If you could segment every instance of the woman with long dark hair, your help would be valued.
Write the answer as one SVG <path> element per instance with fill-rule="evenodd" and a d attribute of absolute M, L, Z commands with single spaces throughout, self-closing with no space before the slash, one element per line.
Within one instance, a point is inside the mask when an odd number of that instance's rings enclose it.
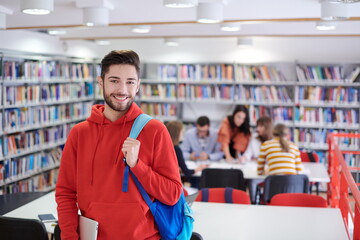
<path fill-rule="evenodd" d="M 250 127 L 250 122 L 249 113 L 247 107 L 241 105 L 237 105 L 234 110 L 232 115 L 227 116 L 223 121 L 220 127 L 218 134 L 218 142 L 220 142 L 226 161 L 232 161 L 236 160 L 238 161 L 241 155 L 245 151 L 247 147 L 251 136 Z"/>

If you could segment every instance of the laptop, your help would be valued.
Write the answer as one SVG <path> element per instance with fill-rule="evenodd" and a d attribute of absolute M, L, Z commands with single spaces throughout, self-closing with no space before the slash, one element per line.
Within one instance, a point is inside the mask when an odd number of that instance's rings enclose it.
<path fill-rule="evenodd" d="M 89 218 L 79 215 L 79 228 L 80 240 L 97 240 L 98 228 L 98 222 Z"/>

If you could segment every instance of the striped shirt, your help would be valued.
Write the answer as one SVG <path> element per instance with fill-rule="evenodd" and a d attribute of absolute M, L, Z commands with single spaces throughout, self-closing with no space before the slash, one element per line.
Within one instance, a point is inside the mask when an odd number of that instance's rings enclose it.
<path fill-rule="evenodd" d="M 288 142 L 290 148 L 289 152 L 283 152 L 280 145 L 279 138 L 275 138 L 265 142 L 261 145 L 259 158 L 258 159 L 258 168 L 257 170 L 259 175 L 264 175 L 264 167 L 266 163 L 269 169 L 268 174 L 271 175 L 294 174 L 297 174 L 303 170 L 303 167 L 301 163 L 300 153 L 298 147 L 294 144 L 292 142 Z"/>

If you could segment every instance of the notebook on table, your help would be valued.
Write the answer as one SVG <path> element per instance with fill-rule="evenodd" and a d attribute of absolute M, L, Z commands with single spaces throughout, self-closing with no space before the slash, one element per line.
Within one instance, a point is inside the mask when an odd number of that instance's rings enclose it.
<path fill-rule="evenodd" d="M 97 239 L 98 229 L 98 222 L 89 218 L 79 215 L 79 230 L 80 240 L 95 240 Z"/>

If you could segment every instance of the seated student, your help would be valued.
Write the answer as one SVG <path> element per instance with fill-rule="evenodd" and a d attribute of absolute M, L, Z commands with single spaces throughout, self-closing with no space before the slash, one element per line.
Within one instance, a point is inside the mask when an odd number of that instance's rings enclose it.
<path fill-rule="evenodd" d="M 251 136 L 250 127 L 250 122 L 248 110 L 245 106 L 241 105 L 237 105 L 233 112 L 233 114 L 226 117 L 223 121 L 220 127 L 218 134 L 218 140 L 221 144 L 221 148 L 224 154 L 226 161 L 230 162 L 235 160 L 237 161 L 241 160 L 239 158 L 246 149 L 248 145 Z"/>
<path fill-rule="evenodd" d="M 240 161 L 241 163 L 248 162 L 252 160 L 253 160 L 257 161 L 260 151 L 261 144 L 266 141 L 272 139 L 272 133 L 273 129 L 272 122 L 271 118 L 267 116 L 262 116 L 257 120 L 256 125 L 256 133 L 258 134 L 253 134 L 244 154 L 240 157 Z"/>
<path fill-rule="evenodd" d="M 266 141 L 272 139 L 272 133 L 273 129 L 272 122 L 271 118 L 267 116 L 263 116 L 258 119 L 256 123 L 256 130 L 257 134 L 252 135 L 250 142 L 245 152 L 240 158 L 240 162 L 243 163 L 251 161 L 257 161 L 260 151 L 261 144 Z M 256 201 L 256 188 L 259 183 L 263 181 L 262 179 L 246 179 L 247 187 L 249 191 L 249 195 L 252 203 L 254 204 Z"/>
<path fill-rule="evenodd" d="M 269 167 L 268 172 L 269 175 L 298 174 L 304 169 L 301 162 L 300 153 L 298 147 L 293 143 L 289 139 L 290 134 L 288 128 L 283 124 L 278 124 L 274 127 L 273 134 L 273 139 L 266 141 L 261 145 L 259 158 L 258 159 L 258 165 L 257 170 L 259 175 L 265 175 L 264 167 L 266 163 Z"/>
<path fill-rule="evenodd" d="M 188 168 L 185 162 L 182 151 L 179 146 L 180 139 L 182 138 L 183 130 L 183 124 L 179 121 L 169 121 L 166 125 L 167 128 L 173 143 L 177 158 L 179 167 L 188 180 L 191 182 L 192 178 L 190 177 L 197 172 L 202 171 L 205 167 L 206 169 L 207 165 L 199 165 L 197 168 L 193 169 L 188 169 Z M 191 184 L 194 185 L 194 183 Z"/>
<path fill-rule="evenodd" d="M 190 129 L 186 131 L 183 141 L 180 147 L 183 153 L 184 159 L 197 160 L 218 160 L 222 159 L 223 155 L 220 145 L 217 141 L 217 132 L 210 128 L 210 119 L 206 116 L 202 116 L 197 119 L 196 123 L 196 127 Z"/>

